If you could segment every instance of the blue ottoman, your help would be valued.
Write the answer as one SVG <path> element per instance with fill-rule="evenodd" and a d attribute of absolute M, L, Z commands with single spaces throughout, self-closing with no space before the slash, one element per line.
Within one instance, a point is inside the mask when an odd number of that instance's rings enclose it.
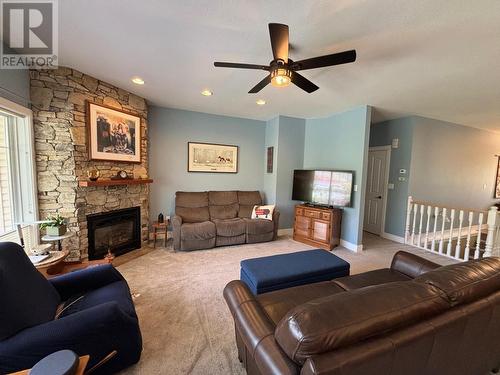
<path fill-rule="evenodd" d="M 247 285 L 254 294 L 259 294 L 300 285 L 330 280 L 332 279 L 349 275 L 350 264 L 328 251 L 320 249 L 311 250 L 265 257 L 243 260 L 241 264 L 240 279 L 247 284 Z"/>

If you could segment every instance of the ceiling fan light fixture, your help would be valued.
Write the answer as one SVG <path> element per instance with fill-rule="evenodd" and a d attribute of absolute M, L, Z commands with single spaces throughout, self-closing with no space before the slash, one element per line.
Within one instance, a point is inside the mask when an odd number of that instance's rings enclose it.
<path fill-rule="evenodd" d="M 276 87 L 283 87 L 288 86 L 291 82 L 292 71 L 290 69 L 284 68 L 280 68 L 273 70 L 271 73 L 271 84 Z"/>

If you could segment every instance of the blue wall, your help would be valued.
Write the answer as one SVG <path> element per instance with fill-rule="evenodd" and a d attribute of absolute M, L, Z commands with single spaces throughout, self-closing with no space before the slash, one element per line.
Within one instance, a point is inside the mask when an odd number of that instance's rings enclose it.
<path fill-rule="evenodd" d="M 392 139 L 399 138 L 399 147 L 396 149 L 391 149 L 391 153 L 389 177 L 389 182 L 394 184 L 394 190 L 388 190 L 387 199 L 387 205 L 384 232 L 403 237 L 405 228 L 405 217 L 409 187 L 410 172 L 412 153 L 413 132 L 414 122 L 412 116 L 398 119 L 387 121 L 371 125 L 370 138 L 370 147 L 391 145 Z M 399 173 L 399 169 L 406 169 L 408 174 L 404 175 Z M 407 180 L 402 182 L 397 179 L 403 175 Z"/>
<path fill-rule="evenodd" d="M 301 202 L 292 201 L 293 173 L 294 169 L 300 169 L 303 167 L 304 155 L 305 123 L 304 119 L 283 116 L 279 116 L 279 132 L 278 149 L 275 166 L 277 170 L 276 193 L 276 204 L 281 212 L 280 223 L 280 228 L 292 228 L 294 220 L 294 205 Z"/>
<path fill-rule="evenodd" d="M 366 169 L 371 115 L 371 108 L 367 106 L 361 106 L 349 111 L 319 119 L 306 119 L 304 157 L 304 169 L 328 169 L 353 170 L 355 174 L 354 184 L 357 185 L 357 192 L 353 192 L 353 207 L 344 209 L 341 238 L 354 245 L 362 245 L 362 226 L 363 222 Z"/>
<path fill-rule="evenodd" d="M 151 187 L 151 194 L 150 211 L 152 220 L 161 212 L 169 214 L 174 213 L 174 200 L 176 191 L 234 190 L 263 190 L 265 130 L 266 122 L 260 121 L 223 116 L 151 106 L 148 119 L 150 146 L 150 174 L 154 181 Z M 188 141 L 197 142 L 208 142 L 239 145 L 239 164 L 238 173 L 234 174 L 200 173 L 187 173 L 187 145 Z"/>

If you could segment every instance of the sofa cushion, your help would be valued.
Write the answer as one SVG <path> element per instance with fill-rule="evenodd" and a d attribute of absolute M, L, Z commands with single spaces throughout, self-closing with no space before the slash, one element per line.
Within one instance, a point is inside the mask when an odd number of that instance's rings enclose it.
<path fill-rule="evenodd" d="M 236 204 L 238 203 L 238 199 L 237 192 L 235 191 L 209 191 L 208 194 L 209 204 L 210 206 L 215 205 L 229 205 Z"/>
<path fill-rule="evenodd" d="M 253 207 L 257 205 L 262 205 L 262 199 L 261 195 L 259 191 L 237 191 L 238 198 L 239 208 L 238 216 L 242 218 L 250 218 L 252 213 Z"/>
<path fill-rule="evenodd" d="M 210 216 L 208 207 L 192 208 L 176 207 L 176 214 L 182 218 L 183 223 L 199 223 L 210 220 Z"/>
<path fill-rule="evenodd" d="M 249 219 L 245 218 L 243 219 L 246 224 L 246 230 L 248 234 L 258 234 L 269 233 L 274 231 L 274 224 L 272 221 L 263 219 Z"/>
<path fill-rule="evenodd" d="M 377 270 L 370 271 L 363 273 L 349 276 L 335 279 L 333 282 L 345 290 L 350 290 L 359 289 L 368 286 L 383 284 L 391 282 L 406 281 L 411 280 L 411 278 L 397 271 L 389 269 L 379 269 Z"/>
<path fill-rule="evenodd" d="M 231 219 L 224 219 L 226 220 L 218 219 L 214 219 L 213 222 L 215 223 L 217 236 L 231 237 L 240 235 L 245 234 L 246 230 L 246 225 L 243 219 L 235 218 Z"/>
<path fill-rule="evenodd" d="M 324 281 L 274 291 L 261 294 L 256 297 L 259 302 L 274 323 L 274 324 L 278 324 L 285 314 L 293 308 L 315 299 L 330 296 L 334 294 L 344 292 L 343 289 L 331 281 Z"/>
<path fill-rule="evenodd" d="M 188 223 L 197 223 L 210 220 L 208 204 L 208 192 L 176 192 L 176 202 L 175 213 L 182 218 L 183 222 Z"/>
<path fill-rule="evenodd" d="M 26 328 L 45 323 L 54 319 L 57 307 L 60 301 L 60 296 L 52 285 L 41 273 L 37 271 L 20 245 L 10 242 L 2 242 L 0 246 L 0 341 Z"/>
<path fill-rule="evenodd" d="M 462 263 L 445 266 L 428 272 L 420 276 L 415 278 L 415 282 L 430 285 L 444 292 L 452 306 L 471 302 L 487 296 L 499 290 L 500 288 L 500 258 L 491 257 L 478 260 L 474 260 Z"/>
<path fill-rule="evenodd" d="M 238 204 L 232 204 L 228 205 L 213 205 L 209 206 L 209 211 L 211 220 L 220 219 L 229 219 L 236 218 L 238 214 Z"/>
<path fill-rule="evenodd" d="M 216 234 L 216 228 L 214 223 L 210 221 L 206 221 L 198 223 L 188 223 L 182 224 L 181 229 L 181 238 L 184 240 L 203 240 L 215 238 Z"/>
<path fill-rule="evenodd" d="M 438 290 L 428 285 L 411 281 L 405 281 L 373 286 L 337 294 L 308 302 L 293 309 L 286 314 L 276 327 L 275 337 L 280 346 L 291 359 L 300 364 L 304 363 L 307 358 L 353 344 L 366 339 L 411 325 L 441 313 L 449 308 L 449 304 Z"/>

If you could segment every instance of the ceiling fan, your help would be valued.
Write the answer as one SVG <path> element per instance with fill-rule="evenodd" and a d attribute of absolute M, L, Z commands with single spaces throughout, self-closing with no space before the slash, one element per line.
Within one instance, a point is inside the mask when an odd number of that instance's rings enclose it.
<path fill-rule="evenodd" d="M 320 88 L 297 72 L 297 71 L 337 65 L 354 62 L 356 59 L 356 51 L 352 50 L 296 61 L 292 61 L 289 57 L 289 29 L 288 25 L 273 23 L 269 23 L 269 30 L 272 50 L 274 58 L 269 65 L 262 65 L 241 63 L 221 62 L 214 62 L 215 67 L 264 70 L 269 71 L 269 75 L 252 88 L 248 93 L 257 93 L 270 83 L 276 87 L 283 87 L 293 83 L 310 94 Z"/>

